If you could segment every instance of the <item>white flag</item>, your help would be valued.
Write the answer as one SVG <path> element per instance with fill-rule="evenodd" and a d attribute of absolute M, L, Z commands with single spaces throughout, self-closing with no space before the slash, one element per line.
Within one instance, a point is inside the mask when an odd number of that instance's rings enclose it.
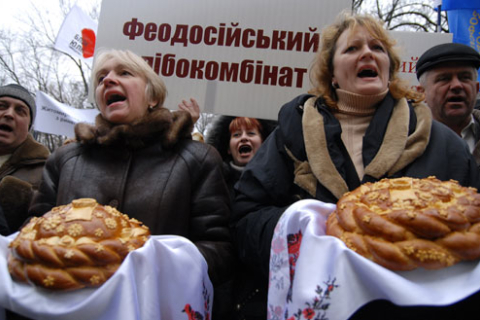
<path fill-rule="evenodd" d="M 97 29 L 97 23 L 86 14 L 79 7 L 75 5 L 66 17 L 60 29 L 55 42 L 55 49 L 66 53 L 75 57 L 80 58 L 91 64 L 93 59 Z"/>
<path fill-rule="evenodd" d="M 76 123 L 83 122 L 94 124 L 96 115 L 99 114 L 98 109 L 78 109 L 61 103 L 41 91 L 37 91 L 36 98 L 36 103 L 37 111 L 34 128 L 37 131 L 51 134 L 62 135 L 69 137 L 74 137 L 74 127 Z"/>
<path fill-rule="evenodd" d="M 434 0 L 434 8 L 436 8 L 440 5 L 442 5 L 442 0 Z"/>

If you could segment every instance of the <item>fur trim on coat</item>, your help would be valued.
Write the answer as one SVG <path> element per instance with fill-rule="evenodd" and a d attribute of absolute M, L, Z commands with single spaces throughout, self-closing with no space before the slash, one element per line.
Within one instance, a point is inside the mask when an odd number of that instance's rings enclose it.
<path fill-rule="evenodd" d="M 193 129 L 193 122 L 189 113 L 184 111 L 179 111 L 173 112 L 163 107 L 152 110 L 144 117 L 130 124 L 115 124 L 108 121 L 100 114 L 96 118 L 95 126 L 84 123 L 80 123 L 75 126 L 75 133 L 77 141 L 86 144 L 115 145 L 125 145 L 133 149 L 145 147 L 151 139 L 157 140 L 160 139 L 164 148 L 170 148 L 176 144 L 180 139 L 191 138 L 191 133 Z"/>

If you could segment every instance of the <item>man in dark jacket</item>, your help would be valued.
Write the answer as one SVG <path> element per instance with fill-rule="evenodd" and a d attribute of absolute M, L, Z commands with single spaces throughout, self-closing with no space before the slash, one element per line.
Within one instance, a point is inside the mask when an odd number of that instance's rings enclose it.
<path fill-rule="evenodd" d="M 0 87 L 0 205 L 3 209 L 11 233 L 17 231 L 28 217 L 28 209 L 34 190 L 38 188 L 41 178 L 42 170 L 49 153 L 48 149 L 36 141 L 29 133 L 34 122 L 36 108 L 34 98 L 23 86 L 13 84 Z"/>
<path fill-rule="evenodd" d="M 474 49 L 466 45 L 455 43 L 446 43 L 432 47 L 421 56 L 416 65 L 417 74 L 420 84 L 419 89 L 425 93 L 426 102 L 432 111 L 432 115 L 434 119 L 446 125 L 466 141 L 478 165 L 480 165 L 480 110 L 474 110 L 479 89 L 478 72 L 480 65 L 480 54 Z"/>

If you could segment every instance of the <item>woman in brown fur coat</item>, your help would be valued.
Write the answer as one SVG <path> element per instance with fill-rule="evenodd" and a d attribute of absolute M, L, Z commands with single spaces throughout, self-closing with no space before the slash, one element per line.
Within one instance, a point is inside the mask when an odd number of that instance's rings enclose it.
<path fill-rule="evenodd" d="M 182 236 L 192 241 L 207 260 L 209 275 L 215 289 L 215 298 L 222 296 L 216 293 L 228 279 L 232 254 L 229 231 L 227 226 L 230 210 L 229 195 L 221 169 L 221 159 L 217 151 L 210 145 L 191 140 L 192 121 L 190 114 L 184 111 L 172 112 L 162 106 L 167 92 L 164 83 L 142 58 L 128 51 L 109 50 L 98 53 L 92 72 L 94 79 L 95 99 L 100 111 L 95 126 L 80 123 L 75 127 L 76 141 L 57 149 L 48 160 L 43 175 L 43 181 L 33 200 L 30 213 L 40 216 L 55 206 L 66 204 L 77 198 L 94 198 L 101 204 L 116 207 L 119 211 L 139 220 L 149 227 L 153 235 L 169 234 Z M 218 303 L 214 302 L 214 315 Z"/>

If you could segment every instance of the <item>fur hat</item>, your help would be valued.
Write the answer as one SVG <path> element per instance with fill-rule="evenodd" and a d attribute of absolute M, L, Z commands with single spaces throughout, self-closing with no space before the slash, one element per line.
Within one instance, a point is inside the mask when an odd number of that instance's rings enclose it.
<path fill-rule="evenodd" d="M 8 96 L 17 99 L 22 100 L 29 107 L 30 111 L 31 120 L 29 126 L 29 130 L 34 123 L 36 112 L 36 108 L 35 101 L 34 97 L 30 94 L 28 90 L 21 86 L 16 84 L 10 84 L 8 85 L 0 87 L 0 97 L 4 96 Z"/>
<path fill-rule="evenodd" d="M 416 69 L 417 79 L 420 79 L 420 77 L 424 72 L 433 68 L 440 64 L 448 62 L 453 62 L 469 64 L 478 69 L 480 66 L 480 54 L 476 50 L 469 46 L 458 43 L 445 43 L 443 44 L 437 45 L 429 49 L 423 53 L 417 62 Z"/>

